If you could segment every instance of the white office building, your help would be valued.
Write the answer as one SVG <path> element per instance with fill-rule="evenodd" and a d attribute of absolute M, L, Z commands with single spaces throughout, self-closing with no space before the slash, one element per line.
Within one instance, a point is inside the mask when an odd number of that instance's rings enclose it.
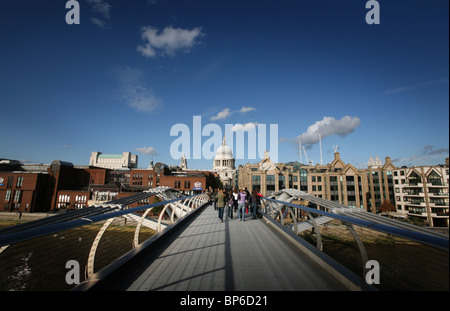
<path fill-rule="evenodd" d="M 138 156 L 134 155 L 129 152 L 124 152 L 121 154 L 103 154 L 100 152 L 92 152 L 90 158 L 89 165 L 91 166 L 110 169 L 136 168 L 137 168 L 138 164 Z"/>

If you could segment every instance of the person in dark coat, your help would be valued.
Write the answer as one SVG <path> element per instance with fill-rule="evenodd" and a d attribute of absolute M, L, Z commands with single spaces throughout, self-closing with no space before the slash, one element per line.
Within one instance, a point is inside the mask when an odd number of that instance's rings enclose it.
<path fill-rule="evenodd" d="M 226 201 L 226 195 L 223 190 L 221 188 L 217 194 L 217 206 L 219 218 L 222 223 L 223 221 L 223 213 Z"/>

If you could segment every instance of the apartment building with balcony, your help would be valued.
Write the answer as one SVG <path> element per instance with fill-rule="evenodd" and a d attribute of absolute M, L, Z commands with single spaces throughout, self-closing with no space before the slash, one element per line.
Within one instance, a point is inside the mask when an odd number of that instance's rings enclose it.
<path fill-rule="evenodd" d="M 394 175 L 395 201 L 397 212 L 408 216 L 421 218 L 426 224 L 432 227 L 449 227 L 449 168 L 447 159 L 447 165 L 413 167 L 405 168 L 405 167 L 394 170 Z"/>

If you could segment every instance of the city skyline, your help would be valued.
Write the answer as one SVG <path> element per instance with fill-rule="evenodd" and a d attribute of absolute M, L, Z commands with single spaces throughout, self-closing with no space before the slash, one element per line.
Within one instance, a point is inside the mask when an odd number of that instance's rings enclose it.
<path fill-rule="evenodd" d="M 278 124 L 278 162 L 300 161 L 299 141 L 314 164 L 320 163 L 319 133 L 322 139 L 323 164 L 331 163 L 336 145 L 345 162 L 360 168 L 365 168 L 370 157 L 390 157 L 395 166 L 435 165 L 441 163 L 449 156 L 449 80 L 448 1 L 380 1 L 380 25 L 366 24 L 366 1 L 216 1 L 146 0 L 129 2 L 114 0 L 80 0 L 80 25 L 66 24 L 66 2 L 43 1 L 26 3 L 8 2 L 0 13 L 0 37 L 4 43 L 0 49 L 0 93 L 2 134 L 0 138 L 0 157 L 35 163 L 50 163 L 56 159 L 87 166 L 91 152 L 97 151 L 107 154 L 130 152 L 139 156 L 139 167 L 146 168 L 151 161 L 178 165 L 181 160 L 171 157 L 170 146 L 177 137 L 169 135 L 174 124 L 185 124 L 193 131 L 193 116 L 201 116 L 203 125 L 216 124 L 223 130 L 226 124 L 236 125 L 235 129 L 251 128 L 259 124 Z M 188 168 L 213 169 L 212 159 L 189 160 Z M 236 159 L 236 165 L 260 162 L 258 159 Z"/>

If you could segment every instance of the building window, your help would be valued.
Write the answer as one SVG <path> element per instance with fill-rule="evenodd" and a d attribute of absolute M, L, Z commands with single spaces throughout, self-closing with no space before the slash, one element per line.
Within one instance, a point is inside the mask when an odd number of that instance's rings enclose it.
<path fill-rule="evenodd" d="M 441 176 L 434 171 L 433 171 L 428 175 L 427 179 L 428 183 L 430 183 L 435 186 L 438 186 L 443 185 L 442 181 Z"/>
<path fill-rule="evenodd" d="M 86 203 L 87 197 L 86 195 L 82 196 L 80 195 L 76 195 L 76 197 L 75 201 L 78 203 Z"/>
<path fill-rule="evenodd" d="M 284 189 L 285 187 L 285 176 L 283 175 L 279 175 L 279 189 Z"/>
<path fill-rule="evenodd" d="M 20 203 L 21 202 L 22 194 L 22 190 L 16 190 L 15 193 L 14 198 L 14 202 Z"/>
<path fill-rule="evenodd" d="M 70 196 L 68 195 L 59 195 L 59 202 L 66 203 L 70 202 Z"/>
<path fill-rule="evenodd" d="M 307 181 L 307 170 L 303 169 L 300 172 L 300 180 L 303 184 L 303 182 L 306 183 Z"/>
<path fill-rule="evenodd" d="M 422 182 L 421 178 L 417 173 L 413 172 L 412 173 L 409 177 L 408 180 L 410 185 L 419 185 L 417 184 Z"/>
<path fill-rule="evenodd" d="M 6 191 L 5 202 L 9 202 L 11 198 L 11 196 L 12 190 L 8 190 Z"/>
<path fill-rule="evenodd" d="M 308 191 L 307 186 L 307 170 L 303 169 L 301 169 L 300 172 L 300 190 L 303 191 Z"/>
<path fill-rule="evenodd" d="M 261 186 L 261 176 L 259 175 L 252 175 L 252 190 L 254 190 L 259 191 Z"/>
<path fill-rule="evenodd" d="M 275 175 L 266 175 L 266 189 L 268 193 L 270 192 L 275 191 Z"/>
<path fill-rule="evenodd" d="M 23 177 L 18 177 L 17 179 L 16 188 L 21 188 L 23 183 Z"/>
<path fill-rule="evenodd" d="M 12 176 L 10 176 L 8 177 L 7 188 L 12 188 L 14 180 L 14 177 Z"/>

